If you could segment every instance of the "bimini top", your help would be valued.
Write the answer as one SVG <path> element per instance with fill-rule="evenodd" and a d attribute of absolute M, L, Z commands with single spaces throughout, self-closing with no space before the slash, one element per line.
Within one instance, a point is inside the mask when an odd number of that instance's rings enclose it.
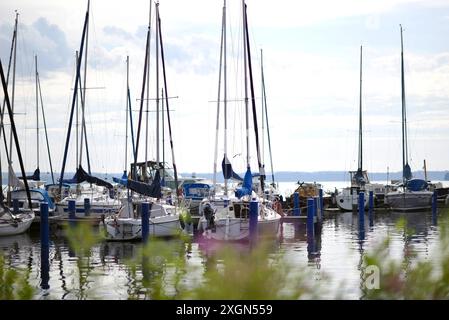
<path fill-rule="evenodd" d="M 43 189 L 30 189 L 30 195 L 32 200 L 37 200 L 40 202 L 47 202 L 50 209 L 54 209 L 54 203 L 51 199 L 47 191 Z M 27 198 L 26 191 L 24 190 L 15 190 L 11 192 L 11 198 L 14 199 L 22 199 L 26 200 Z"/>
<path fill-rule="evenodd" d="M 406 188 L 410 191 L 422 191 L 427 189 L 428 187 L 428 182 L 422 179 L 412 179 L 406 182 Z"/>

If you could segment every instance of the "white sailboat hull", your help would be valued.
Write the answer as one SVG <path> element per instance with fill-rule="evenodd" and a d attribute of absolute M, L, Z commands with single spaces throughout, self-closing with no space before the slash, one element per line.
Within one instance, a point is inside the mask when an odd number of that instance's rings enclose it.
<path fill-rule="evenodd" d="M 351 194 L 349 193 L 341 193 L 337 195 L 336 194 L 336 199 L 337 205 L 341 210 L 346 211 L 353 211 L 353 207 L 354 208 L 358 209 L 358 194 L 356 193 Z M 369 198 L 366 194 L 364 200 L 365 210 L 367 207 L 369 202 Z"/>
<path fill-rule="evenodd" d="M 7 221 L 2 221 L 0 217 L 0 236 L 6 236 L 17 235 L 26 232 L 30 227 L 33 221 L 35 216 L 33 212 L 29 214 L 19 214 L 20 220 L 15 223 L 11 220 Z"/>
<path fill-rule="evenodd" d="M 397 191 L 395 192 L 391 192 L 386 194 L 385 199 L 386 204 L 393 210 L 406 211 L 414 211 L 430 209 L 432 202 L 432 197 L 433 193 L 429 191 L 407 191 L 405 192 Z"/>
<path fill-rule="evenodd" d="M 215 221 L 215 226 L 211 229 L 207 229 L 207 222 L 203 220 L 203 229 L 206 229 L 203 234 L 204 238 L 220 241 L 237 241 L 249 239 L 249 219 L 235 218 L 223 218 Z M 257 228 L 259 237 L 276 237 L 278 233 L 280 222 L 280 215 L 271 219 L 259 219 Z"/>
<path fill-rule="evenodd" d="M 106 239 L 112 241 L 118 241 L 137 240 L 142 239 L 142 226 L 141 219 L 129 218 L 118 218 L 110 217 L 105 219 L 105 221 L 103 225 Z M 162 216 L 162 217 L 149 218 L 149 237 L 173 237 L 178 235 L 182 231 L 179 219 L 179 216 Z"/>

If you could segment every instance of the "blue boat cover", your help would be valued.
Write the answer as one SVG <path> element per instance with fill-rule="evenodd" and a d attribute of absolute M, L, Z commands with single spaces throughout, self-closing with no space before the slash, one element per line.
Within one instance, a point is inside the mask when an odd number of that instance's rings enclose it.
<path fill-rule="evenodd" d="M 225 179 L 231 179 L 231 178 L 239 181 L 243 181 L 243 180 L 238 174 L 234 172 L 231 164 L 225 155 L 222 162 L 222 169 L 223 175 Z"/>
<path fill-rule="evenodd" d="M 407 180 L 406 186 L 409 191 L 419 191 L 426 190 L 428 186 L 428 184 L 425 180 L 421 179 L 412 179 L 408 181 Z"/>
<path fill-rule="evenodd" d="M 140 194 L 155 198 L 159 198 L 158 199 L 162 197 L 161 190 L 161 180 L 159 171 L 157 170 L 155 174 L 155 176 L 151 184 L 151 185 L 146 183 L 137 181 L 130 179 L 127 180 L 127 187 L 131 190 L 136 192 Z"/>
<path fill-rule="evenodd" d="M 128 179 L 127 172 L 125 169 L 124 172 L 121 178 L 119 178 L 113 177 L 113 181 L 116 183 L 120 184 L 124 186 L 127 186 Z"/>
<path fill-rule="evenodd" d="M 85 181 L 94 184 L 101 186 L 103 186 L 109 189 L 113 188 L 112 184 L 101 179 L 90 175 L 86 172 L 84 170 L 81 165 L 80 165 L 77 171 L 72 179 L 64 179 L 63 182 L 64 183 L 72 184 L 81 183 Z"/>
<path fill-rule="evenodd" d="M 252 176 L 250 168 L 248 167 L 244 177 L 242 187 L 236 189 L 235 194 L 237 198 L 240 198 L 246 195 L 251 195 L 252 191 Z"/>
<path fill-rule="evenodd" d="M 412 175 L 411 168 L 408 163 L 404 166 L 403 171 L 403 175 L 404 179 L 408 180 L 412 179 Z"/>

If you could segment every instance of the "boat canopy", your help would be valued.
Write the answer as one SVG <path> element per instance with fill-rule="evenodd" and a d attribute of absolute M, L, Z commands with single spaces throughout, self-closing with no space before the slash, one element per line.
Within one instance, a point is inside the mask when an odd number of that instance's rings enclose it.
<path fill-rule="evenodd" d="M 183 185 L 183 191 L 184 195 L 187 199 L 200 200 L 204 199 L 205 197 L 209 196 L 211 188 L 212 188 L 210 184 L 204 183 L 187 183 Z"/>
<path fill-rule="evenodd" d="M 101 179 L 90 175 L 86 172 L 84 170 L 81 165 L 80 165 L 77 171 L 72 179 L 67 179 L 63 180 L 63 183 L 73 184 L 85 182 L 85 181 L 96 185 L 105 187 L 109 189 L 113 188 L 112 184 Z"/>

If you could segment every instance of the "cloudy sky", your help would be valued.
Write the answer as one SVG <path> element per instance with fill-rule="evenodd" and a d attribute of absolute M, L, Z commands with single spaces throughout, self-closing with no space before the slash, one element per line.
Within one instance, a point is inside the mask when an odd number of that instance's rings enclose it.
<path fill-rule="evenodd" d="M 449 0 L 355 0 L 281 1 L 247 0 L 249 28 L 257 105 L 260 119 L 260 49 L 263 49 L 265 78 L 275 171 L 308 171 L 357 169 L 357 146 L 360 44 L 364 46 L 363 79 L 364 142 L 365 168 L 371 171 L 401 170 L 401 131 L 400 22 L 404 28 L 406 87 L 409 127 L 410 162 L 414 170 L 421 169 L 425 158 L 429 170 L 449 169 L 449 45 Z M 21 144 L 24 150 L 27 169 L 32 172 L 36 164 L 34 71 L 33 56 L 37 53 L 53 161 L 56 171 L 60 171 L 73 90 L 75 52 L 79 47 L 87 1 L 75 0 L 2 0 L 0 4 L 0 57 L 6 70 L 16 9 L 19 13 L 19 29 L 15 104 Z M 160 0 L 160 9 L 167 70 L 167 83 L 170 99 L 176 161 L 180 172 L 212 172 L 214 155 L 222 6 L 222 0 Z M 93 171 L 109 173 L 122 171 L 124 165 L 126 76 L 126 56 L 130 55 L 130 77 L 134 122 L 138 122 L 138 98 L 141 91 L 146 30 L 148 23 L 149 1 L 91 0 L 88 62 L 87 87 L 103 88 L 87 90 L 86 116 Z M 228 0 L 228 70 L 229 128 L 228 149 L 237 171 L 243 171 L 245 163 L 244 126 L 241 0 Z M 155 112 L 149 112 L 148 158 L 155 158 Z M 152 39 L 150 75 L 150 99 L 155 97 L 154 33 Z M 67 171 L 75 171 L 75 141 L 72 135 Z M 46 172 L 50 166 L 41 149 L 41 168 Z M 218 152 L 220 160 L 223 152 L 223 137 L 221 133 Z M 250 151 L 253 165 L 256 160 L 253 142 Z M 155 101 L 151 100 L 150 111 L 155 109 Z M 42 147 L 45 138 L 42 132 L 40 139 Z M 143 160 L 144 148 L 138 152 Z M 169 160 L 169 147 L 167 143 L 166 153 Z"/>

